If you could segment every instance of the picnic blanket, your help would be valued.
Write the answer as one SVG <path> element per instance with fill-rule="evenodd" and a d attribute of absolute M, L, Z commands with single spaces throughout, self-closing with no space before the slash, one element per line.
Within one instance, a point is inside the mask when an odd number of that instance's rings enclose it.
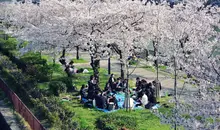
<path fill-rule="evenodd" d="M 109 111 L 108 109 L 103 109 L 95 107 L 95 109 L 99 110 L 100 111 L 104 111 L 102 112 L 109 113 L 114 112 L 120 109 L 124 109 L 123 106 L 125 98 L 125 93 L 119 93 L 115 94 L 115 96 L 118 102 L 118 105 L 119 109 Z M 137 106 L 137 107 L 132 108 L 135 110 L 145 109 L 145 108 L 141 106 Z M 158 105 L 157 103 L 156 105 L 152 107 L 152 109 L 156 109 L 160 107 L 159 103 Z M 84 103 L 88 102 L 88 100 L 84 98 L 82 98 L 82 102 Z M 138 102 L 134 101 L 134 105 L 138 104 Z"/>

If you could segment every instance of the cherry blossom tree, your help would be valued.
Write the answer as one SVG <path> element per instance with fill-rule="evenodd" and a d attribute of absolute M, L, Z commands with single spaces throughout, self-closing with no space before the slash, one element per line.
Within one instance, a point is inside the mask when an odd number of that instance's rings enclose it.
<path fill-rule="evenodd" d="M 171 119 L 171 117 L 162 118 L 174 125 L 175 130 L 179 126 L 183 126 L 188 129 L 218 129 L 219 124 L 217 120 L 219 118 L 219 114 L 217 114 L 219 110 L 219 106 L 215 104 L 219 104 L 219 94 L 214 88 L 214 86 L 219 85 L 218 73 L 215 68 L 219 65 L 216 61 L 219 61 L 218 57 L 212 56 L 213 48 L 218 47 L 217 43 L 219 42 L 219 32 L 215 31 L 213 26 L 219 27 L 219 8 L 214 7 L 209 9 L 205 8 L 200 9 L 204 4 L 196 0 L 192 2 L 188 0 L 186 5 L 177 5 L 171 10 L 163 10 L 162 13 L 168 17 L 164 17 L 164 26 L 167 27 L 160 30 L 160 31 L 163 44 L 158 44 L 160 45 L 159 50 L 164 57 L 159 58 L 163 61 L 170 61 L 170 62 L 174 68 L 175 82 L 174 81 L 175 93 L 175 106 Z M 176 80 L 178 68 L 182 70 L 179 72 L 185 72 L 196 77 L 198 87 L 199 91 L 198 94 L 194 93 L 190 94 L 186 96 L 182 99 L 177 99 L 177 85 Z M 189 112 L 189 116 L 188 114 L 187 117 L 183 116 Z M 194 97 L 195 100 L 191 100 L 193 99 L 188 96 Z M 214 122 L 209 122 L 208 119 L 210 119 Z M 190 78 L 188 82 L 193 82 Z M 214 36 L 213 40 L 209 39 Z M 198 116 L 202 119 L 198 120 Z M 216 63 L 212 62 L 215 61 Z"/>

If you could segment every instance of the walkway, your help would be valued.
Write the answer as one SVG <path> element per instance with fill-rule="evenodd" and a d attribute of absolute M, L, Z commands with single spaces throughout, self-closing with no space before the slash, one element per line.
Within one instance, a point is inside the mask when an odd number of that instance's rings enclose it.
<path fill-rule="evenodd" d="M 11 129 L 12 130 L 22 130 L 19 128 L 19 124 L 17 123 L 15 115 L 13 114 L 13 110 L 8 106 L 6 105 L 2 99 L 0 99 L 0 110 L 2 114 L 7 122 Z"/>

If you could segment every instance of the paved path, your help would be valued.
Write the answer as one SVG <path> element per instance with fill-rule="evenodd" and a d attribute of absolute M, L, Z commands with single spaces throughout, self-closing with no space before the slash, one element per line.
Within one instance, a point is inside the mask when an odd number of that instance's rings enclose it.
<path fill-rule="evenodd" d="M 13 114 L 13 110 L 6 105 L 5 104 L 3 101 L 3 100 L 0 99 L 0 110 L 2 114 L 12 130 L 22 130 L 19 128 L 19 124 L 17 123 L 15 115 Z"/>

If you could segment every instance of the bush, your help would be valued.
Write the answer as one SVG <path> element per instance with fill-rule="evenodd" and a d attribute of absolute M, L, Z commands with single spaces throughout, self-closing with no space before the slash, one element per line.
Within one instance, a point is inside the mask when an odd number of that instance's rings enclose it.
<path fill-rule="evenodd" d="M 49 81 L 52 75 L 53 71 L 53 67 L 49 65 L 46 64 L 47 60 L 41 58 L 41 54 L 39 53 L 38 53 L 31 52 L 27 53 L 20 57 L 20 61 L 24 62 L 27 66 L 26 71 L 27 74 L 31 76 L 29 77 L 38 82 L 45 82 Z"/>
<path fill-rule="evenodd" d="M 74 88 L 72 82 L 72 78 L 70 77 L 63 77 L 55 80 L 63 82 L 66 86 L 68 91 L 70 91 Z"/>
<path fill-rule="evenodd" d="M 64 71 L 60 64 L 50 64 L 48 65 L 52 68 L 53 72 L 57 72 L 60 73 L 64 72 Z"/>
<path fill-rule="evenodd" d="M 136 129 L 137 125 L 137 121 L 135 120 L 138 120 L 134 117 L 127 115 L 122 115 L 118 113 L 110 113 L 112 114 L 107 114 L 102 116 L 97 119 L 96 123 L 98 128 L 104 130 L 114 130 L 119 129 L 126 126 L 126 128 L 131 129 Z"/>
<path fill-rule="evenodd" d="M 48 82 L 50 79 L 53 72 L 52 69 L 53 68 L 47 65 L 41 66 L 43 65 L 30 65 L 28 66 L 27 67 L 26 72 L 30 77 L 31 78 L 36 81 L 39 82 Z"/>
<path fill-rule="evenodd" d="M 66 93 L 67 89 L 66 84 L 60 81 L 53 81 L 49 83 L 49 91 L 53 93 L 55 96 L 59 96 L 60 93 Z"/>
<path fill-rule="evenodd" d="M 1 44 L 0 44 L 2 49 L 4 50 L 8 50 L 6 51 L 11 50 L 16 50 L 17 43 L 18 43 L 16 39 L 14 38 L 10 38 L 12 37 L 8 38 L 8 40 L 2 40 L 1 38 Z"/>
<path fill-rule="evenodd" d="M 41 58 L 41 54 L 39 52 L 35 53 L 33 52 L 29 52 L 20 57 L 21 58 L 19 59 L 27 64 L 38 64 L 45 65 L 47 61 L 47 60 Z"/>

